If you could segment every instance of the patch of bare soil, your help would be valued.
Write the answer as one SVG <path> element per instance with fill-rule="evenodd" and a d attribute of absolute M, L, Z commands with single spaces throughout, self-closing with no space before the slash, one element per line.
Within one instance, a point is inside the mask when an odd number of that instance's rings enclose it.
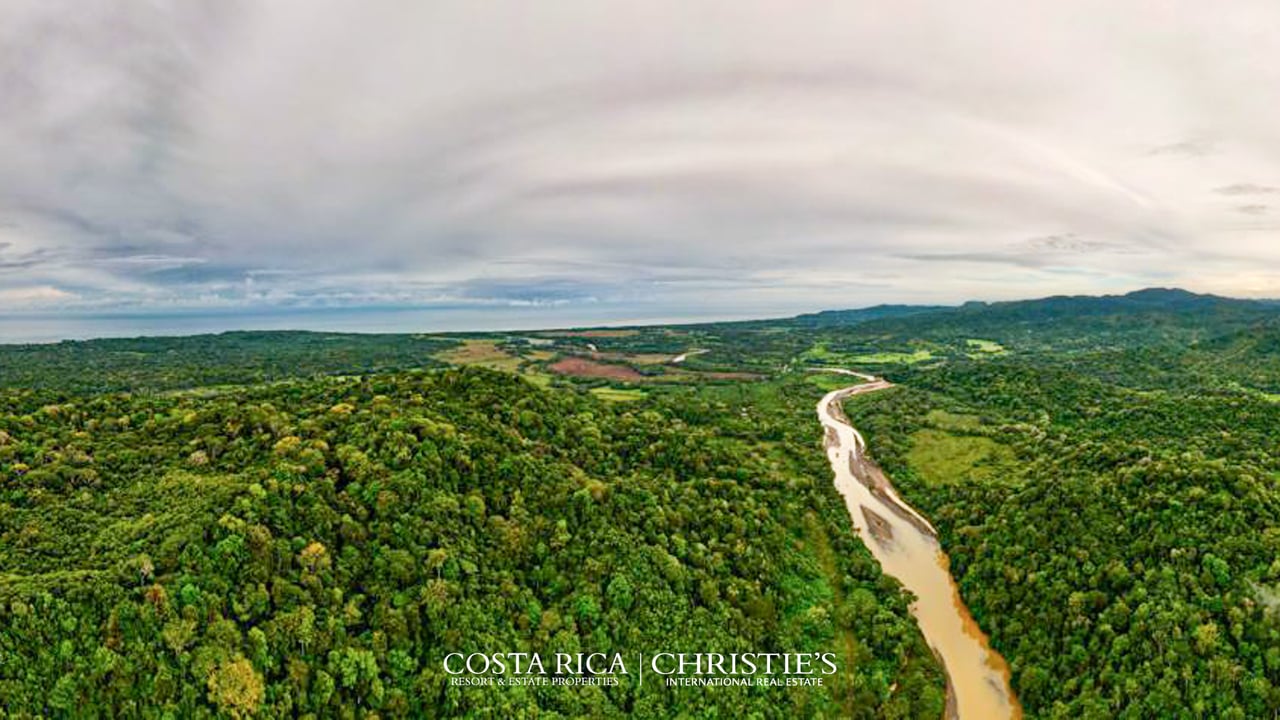
<path fill-rule="evenodd" d="M 559 374 L 582 377 L 601 378 L 631 382 L 643 381 L 645 377 L 630 367 L 601 363 L 577 357 L 567 357 L 547 367 L 549 371 Z"/>

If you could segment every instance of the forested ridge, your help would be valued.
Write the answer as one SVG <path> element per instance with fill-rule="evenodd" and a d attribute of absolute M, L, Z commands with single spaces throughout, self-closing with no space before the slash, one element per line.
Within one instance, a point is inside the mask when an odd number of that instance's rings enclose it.
<path fill-rule="evenodd" d="M 0 388 L 46 389 L 80 393 L 177 390 L 224 385 L 248 385 L 316 375 L 356 374 L 444 365 L 430 356 L 456 344 L 453 340 L 435 336 L 274 331 L 242 331 L 186 337 L 150 337 L 0 346 Z"/>

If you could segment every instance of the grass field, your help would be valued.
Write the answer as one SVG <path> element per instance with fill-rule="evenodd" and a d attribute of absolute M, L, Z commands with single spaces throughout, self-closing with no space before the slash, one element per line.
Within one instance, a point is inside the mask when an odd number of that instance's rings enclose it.
<path fill-rule="evenodd" d="M 858 380 L 852 377 L 831 373 L 811 372 L 805 377 L 806 381 L 814 385 L 824 392 L 828 392 L 855 384 Z"/>
<path fill-rule="evenodd" d="M 888 352 L 868 353 L 849 356 L 847 361 L 855 365 L 864 364 L 913 364 L 929 360 L 934 357 L 931 351 L 923 349 L 918 349 L 912 352 Z"/>
<path fill-rule="evenodd" d="M 595 360 L 642 365 L 657 365 L 667 363 L 674 357 L 674 353 L 657 353 L 599 352 L 592 355 Z"/>
<path fill-rule="evenodd" d="M 553 377 L 545 373 L 534 371 L 526 371 L 522 373 L 523 377 L 538 387 L 548 387 L 552 384 Z"/>
<path fill-rule="evenodd" d="M 801 361 L 814 361 L 834 366 L 845 367 L 872 364 L 912 364 L 932 359 L 935 355 L 927 349 L 917 348 L 910 352 L 898 351 L 890 351 L 870 353 L 843 353 L 831 350 L 825 342 L 816 344 L 800 356 Z"/>
<path fill-rule="evenodd" d="M 933 409 L 926 416 L 926 421 L 931 425 L 945 431 L 960 430 L 971 430 L 982 426 L 982 420 L 975 415 L 953 413 L 939 409 Z"/>
<path fill-rule="evenodd" d="M 985 437 L 952 434 L 942 430 L 929 428 L 917 431 L 911 435 L 911 447 L 907 454 L 907 462 L 923 480 L 931 484 L 950 484 L 967 481 L 984 481 L 998 477 L 1002 466 L 1013 461 L 1012 453 L 1007 447 Z"/>
<path fill-rule="evenodd" d="M 473 365 L 510 372 L 517 372 L 522 361 L 521 358 L 509 354 L 500 348 L 496 340 L 485 340 L 469 339 L 463 341 L 462 345 L 438 354 L 437 359 L 454 365 Z"/>
<path fill-rule="evenodd" d="M 965 341 L 970 350 L 980 354 L 1003 354 L 1007 352 L 1006 348 L 999 343 L 989 340 L 970 338 Z"/>
<path fill-rule="evenodd" d="M 590 390 L 591 393 L 600 399 L 611 402 L 627 402 L 641 400 L 647 395 L 643 390 L 635 389 L 623 389 L 608 387 L 597 387 Z"/>

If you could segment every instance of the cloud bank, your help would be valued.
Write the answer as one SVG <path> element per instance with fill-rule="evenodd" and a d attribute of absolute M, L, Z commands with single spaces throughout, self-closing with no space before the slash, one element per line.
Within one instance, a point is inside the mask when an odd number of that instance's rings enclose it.
<path fill-rule="evenodd" d="M 1280 296 L 1280 63 L 1280 5 L 1270 1 L 1141 3 L 906 0 L 892 3 L 743 2 L 434 2 L 5 0 L 0 47 L 0 312 L 224 312 L 310 308 L 408 307 L 490 309 L 497 324 L 512 309 L 544 308 L 558 319 L 590 318 L 600 308 L 634 307 L 636 317 L 685 313 L 747 316 L 882 302 L 938 302 L 1121 290 L 1157 283 L 1243 296 Z"/>

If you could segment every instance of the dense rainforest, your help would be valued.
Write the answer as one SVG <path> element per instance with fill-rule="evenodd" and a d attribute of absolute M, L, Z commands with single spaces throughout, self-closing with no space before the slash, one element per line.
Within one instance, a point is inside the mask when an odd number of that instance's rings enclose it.
<path fill-rule="evenodd" d="M 778 390 L 743 397 L 726 388 L 686 388 L 643 406 L 607 403 L 573 389 L 540 389 L 524 379 L 483 368 L 296 380 L 214 393 L 79 394 L 48 390 L 6 390 L 0 424 L 0 707 L 13 716 L 277 717 L 572 716 L 777 716 L 780 707 L 808 716 L 938 717 L 943 701 L 941 673 L 907 613 L 907 601 L 855 539 L 820 452 L 807 397 Z M 668 688 L 657 682 L 609 687 L 475 688 L 450 686 L 440 663 L 449 652 L 836 652 L 842 672 L 820 687 Z"/>
<path fill-rule="evenodd" d="M 270 333 L 0 347 L 0 709 L 17 717 L 441 717 L 942 717 L 945 679 L 908 611 L 909 599 L 862 546 L 832 480 L 813 406 L 823 392 L 853 381 L 813 370 L 845 366 L 885 376 L 897 387 L 847 400 L 844 408 L 904 497 L 937 527 L 965 603 L 1013 670 L 1012 684 L 1029 718 L 1274 718 L 1280 704 L 1280 306 L 1159 289 L 1116 296 L 919 308 L 892 306 L 743 323 L 439 336 Z M 841 673 L 820 687 L 680 688 L 625 682 L 615 687 L 459 687 L 440 667 L 447 652 L 836 652 Z"/>
<path fill-rule="evenodd" d="M 452 340 L 429 336 L 256 331 L 174 338 L 103 339 L 46 344 L 0 345 L 0 388 L 51 389 L 83 393 L 92 392 L 142 390 L 151 391 L 227 385 L 253 384 L 321 374 L 354 374 L 441 365 L 430 356 L 455 344 Z"/>

